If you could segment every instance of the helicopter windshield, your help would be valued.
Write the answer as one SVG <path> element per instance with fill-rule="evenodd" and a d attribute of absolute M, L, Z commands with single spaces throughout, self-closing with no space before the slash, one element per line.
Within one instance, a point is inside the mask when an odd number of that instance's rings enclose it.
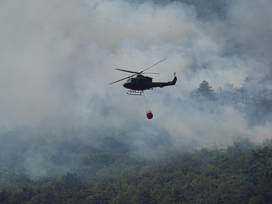
<path fill-rule="evenodd" d="M 131 82 L 131 78 L 130 77 L 127 81 L 127 82 Z"/>

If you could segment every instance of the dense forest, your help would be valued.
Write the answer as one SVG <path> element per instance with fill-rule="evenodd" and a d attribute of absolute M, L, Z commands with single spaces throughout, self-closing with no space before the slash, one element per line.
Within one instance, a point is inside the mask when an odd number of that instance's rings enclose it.
<path fill-rule="evenodd" d="M 31 178 L 23 160 L 30 143 L 23 145 L 22 140 L 16 147 L 14 141 L 19 140 L 22 135 L 29 135 L 33 134 L 31 127 L 19 127 L 1 135 L 2 141 L 18 149 L 11 154 L 6 151 L 1 151 L 1 158 L 2 164 L 0 174 L 0 184 L 1 188 L 0 197 L 0 203 L 23 203 L 27 204 L 34 203 L 252 203 L 271 203 L 272 195 L 272 181 L 271 177 L 272 167 L 272 139 L 265 139 L 262 145 L 257 146 L 249 139 L 238 138 L 236 142 L 224 149 L 211 149 L 203 148 L 198 150 L 182 148 L 178 149 L 171 149 L 171 144 L 167 144 L 167 135 L 154 138 L 149 144 L 150 151 L 156 150 L 157 154 L 155 157 L 146 158 L 135 154 L 136 149 L 132 149 L 113 136 L 100 138 L 101 147 L 67 141 L 63 144 L 63 140 L 59 145 L 60 151 L 53 153 L 48 151 L 42 154 L 50 163 L 43 165 L 47 172 L 46 176 L 35 177 Z M 249 127 L 258 126 L 271 121 L 271 90 L 262 88 L 253 95 L 245 93 L 253 93 L 247 89 L 253 81 L 247 78 L 243 86 L 238 89 L 230 85 L 228 89 L 220 89 L 215 91 L 205 79 L 196 89 L 192 90 L 187 100 L 176 99 L 166 103 L 179 103 L 183 106 L 190 104 L 201 111 L 216 109 L 216 106 L 230 106 L 235 108 L 247 117 Z M 247 107 L 250 103 L 256 113 L 249 112 Z M 72 131 L 68 134 L 75 136 L 81 133 Z M 35 172 L 45 170 L 33 168 Z"/>
<path fill-rule="evenodd" d="M 272 203 L 272 141 L 271 136 L 272 108 L 272 80 L 270 46 L 265 50 L 251 43 L 255 36 L 245 41 L 242 34 L 233 32 L 231 36 L 217 37 L 218 33 L 223 34 L 221 25 L 233 25 L 235 31 L 240 24 L 222 24 L 228 21 L 230 5 L 235 1 L 217 0 L 163 0 L 143 1 L 128 0 L 122 1 L 112 10 L 114 1 L 102 8 L 97 3 L 88 7 L 95 15 L 87 14 L 102 20 L 94 22 L 94 29 L 83 34 L 87 36 L 96 29 L 106 35 L 101 40 L 99 34 L 93 36 L 98 41 L 87 47 L 83 46 L 88 40 L 81 36 L 69 44 L 66 40 L 80 35 L 71 32 L 71 20 L 62 27 L 64 35 L 60 37 L 58 28 L 50 46 L 46 46 L 46 51 L 39 51 L 42 56 L 48 54 L 48 59 L 36 60 L 39 66 L 45 61 L 50 61 L 55 67 L 64 66 L 64 72 L 46 71 L 40 75 L 53 74 L 53 85 L 35 88 L 30 84 L 35 94 L 19 91 L 15 93 L 24 99 L 25 104 L 34 97 L 33 109 L 22 105 L 11 96 L 10 103 L 0 100 L 1 104 L 13 111 L 0 110 L 2 118 L 12 118 L 12 124 L 26 120 L 26 124 L 10 127 L 0 127 L 0 204 L 72 204 L 79 203 L 110 204 L 133 203 L 137 204 L 176 203 L 220 204 L 243 203 L 255 204 Z M 135 102 L 127 98 L 118 98 L 119 90 L 109 89 L 108 93 L 99 88 L 109 77 L 103 67 L 112 66 L 113 61 L 123 60 L 131 55 L 136 58 L 133 50 L 139 49 L 142 54 L 149 49 L 157 56 L 162 47 L 157 47 L 153 44 L 146 46 L 149 40 L 166 47 L 166 52 L 178 58 L 179 76 L 175 91 L 181 95 L 162 92 L 152 96 L 158 102 L 150 102 L 158 113 L 151 122 L 137 117 L 140 100 Z M 111 9 L 115 15 L 123 9 L 134 11 L 131 7 L 150 3 L 150 7 L 143 7 L 139 16 L 151 11 L 152 20 L 157 15 L 161 21 L 176 7 L 182 5 L 182 12 L 188 12 L 182 20 L 195 19 L 187 25 L 195 31 L 181 37 L 177 37 L 172 23 L 174 18 L 165 24 L 167 29 L 173 28 L 173 32 L 166 41 L 160 42 L 152 33 L 142 40 L 144 44 L 136 43 L 136 48 L 127 46 L 134 43 L 134 29 L 132 37 L 123 37 L 118 48 L 114 48 L 115 44 L 114 32 L 117 25 L 110 26 L 110 19 L 104 18 Z M 228 83 L 217 89 L 210 80 L 209 73 L 217 69 L 234 77 L 241 65 L 247 66 L 252 64 L 253 67 L 265 67 L 266 72 L 248 71 L 240 86 Z M 39 111 L 37 104 L 45 104 L 45 110 L 51 106 L 55 107 L 55 103 L 62 104 L 42 118 L 33 126 L 25 113 Z M 66 73 L 66 66 L 79 67 L 96 67 L 80 72 L 78 79 L 74 77 L 77 71 L 72 70 L 70 74 Z M 63 51 L 76 49 L 76 53 L 64 55 L 60 49 L 56 53 L 52 52 L 57 44 L 64 45 Z M 127 28 L 136 21 L 134 17 L 125 26 L 125 32 L 121 28 L 116 39 L 128 31 Z M 182 42 L 177 54 L 169 44 L 176 44 Z M 268 30 L 259 45 L 264 46 L 266 37 L 271 36 Z M 212 58 L 215 53 L 224 60 L 218 62 Z M 38 100 L 36 94 L 51 92 Z M 83 25 L 73 29 L 80 32 L 87 26 Z M 105 65 L 101 62 L 107 61 L 113 55 L 114 60 Z M 217 43 L 215 51 L 206 48 Z M 231 64 L 217 66 L 229 60 L 233 60 Z M 197 36 L 199 31 L 205 31 L 206 36 Z M 215 39 L 216 43 L 207 38 L 211 33 Z M 81 50 L 92 50 L 91 54 L 82 53 Z M 89 60 L 101 59 L 101 61 L 92 64 Z M 191 61 L 180 62 L 190 55 Z M 83 62 L 79 60 L 78 64 L 73 61 L 85 58 L 89 59 Z M 56 101 L 50 101 L 55 95 L 59 96 Z M 112 36 L 109 47 L 105 43 Z M 229 69 L 235 70 L 235 74 L 225 71 Z M 41 33 L 51 28 L 49 26 L 42 29 Z M 205 47 L 200 53 L 195 50 Z M 201 45 L 195 46 L 195 39 Z M 42 81 L 47 85 L 46 79 L 42 77 Z M 188 86 L 197 80 L 196 85 Z M 198 26 L 207 30 L 193 28 Z M 37 78 L 33 81 L 36 83 L 41 79 Z M 37 41 L 31 39 L 31 45 Z M 45 69 L 51 66 L 45 63 Z M 165 6 L 165 13 L 160 13 Z M 130 65 L 135 63 L 128 59 Z M 80 84 L 85 80 L 89 83 Z M 120 10 L 115 8 L 122 5 Z M 123 21 L 117 18 L 118 23 Z M 99 72 L 104 75 L 95 75 Z M 119 53 L 122 57 L 117 59 Z M 236 58 L 241 58 L 242 63 Z M 182 88 L 187 83 L 188 87 Z M 102 24 L 102 28 L 96 26 Z"/>
<path fill-rule="evenodd" d="M 254 204 L 261 203 L 271 203 L 272 197 L 272 181 L 271 177 L 272 147 L 259 147 L 252 150 L 252 144 L 247 139 L 239 143 L 235 143 L 224 150 L 220 149 L 214 150 L 203 149 L 198 151 L 193 152 L 175 153 L 169 154 L 167 160 L 136 160 L 127 153 L 111 153 L 103 152 L 89 155 L 81 160 L 81 167 L 74 172 L 68 172 L 61 175 L 42 179 L 34 182 L 23 175 L 9 175 L 9 172 L 1 170 L 1 178 L 6 177 L 14 177 L 8 188 L 3 188 L 0 193 L 0 203 L 20 203 L 24 204 L 45 203 L 141 203 L 246 203 Z M 100 164 L 94 168 L 93 162 Z M 265 144 L 271 144 L 271 141 L 266 141 Z"/>

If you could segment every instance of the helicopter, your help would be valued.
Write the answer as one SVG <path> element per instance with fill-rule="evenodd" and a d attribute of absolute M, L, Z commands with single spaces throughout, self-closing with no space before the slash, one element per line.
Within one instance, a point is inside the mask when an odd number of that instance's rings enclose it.
<path fill-rule="evenodd" d="M 143 76 L 142 74 L 147 70 L 153 67 L 158 64 L 167 59 L 168 58 L 164 58 L 164 59 L 143 70 L 139 72 L 132 71 L 128 70 L 120 69 L 117 68 L 116 70 L 130 73 L 133 73 L 133 75 L 120 79 L 109 84 L 110 85 L 126 79 L 129 79 L 122 85 L 126 88 L 130 90 L 126 93 L 129 95 L 142 95 L 144 90 L 152 89 L 156 87 L 158 87 L 162 88 L 166 86 L 171 86 L 176 84 L 177 78 L 175 72 L 174 74 L 174 78 L 172 81 L 166 82 L 152 82 L 152 78 L 147 76 Z M 158 73 L 144 73 L 147 74 L 160 74 Z"/>

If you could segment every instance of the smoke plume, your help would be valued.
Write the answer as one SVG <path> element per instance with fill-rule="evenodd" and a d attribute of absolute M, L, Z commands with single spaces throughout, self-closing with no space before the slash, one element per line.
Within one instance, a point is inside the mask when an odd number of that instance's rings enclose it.
<path fill-rule="evenodd" d="M 190 102 L 190 93 L 204 80 L 208 81 L 214 90 L 225 88 L 227 83 L 239 89 L 244 85 L 246 77 L 252 76 L 258 81 L 258 87 L 271 87 L 271 82 L 263 84 L 259 82 L 271 73 L 271 57 L 272 47 L 270 40 L 272 34 L 271 13 L 272 3 L 268 0 L 257 1 L 251 0 L 228 1 L 219 8 L 208 9 L 205 16 L 199 14 L 199 5 L 182 3 L 182 1 L 153 2 L 147 1 L 140 3 L 118 0 L 111 1 L 87 0 L 43 0 L 37 1 L 1 0 L 0 5 L 0 93 L 1 159 L 6 161 L 20 158 L 20 165 L 29 176 L 36 177 L 48 175 L 51 168 L 58 164 L 60 171 L 68 170 L 67 163 L 88 152 L 90 148 L 103 149 L 103 141 L 112 138 L 121 146 L 145 157 L 154 156 L 166 148 L 185 150 L 189 148 L 225 148 L 238 138 L 248 138 L 260 145 L 265 138 L 271 139 L 271 125 L 267 121 L 263 125 L 249 126 L 247 116 L 232 106 L 217 104 L 203 100 L 201 109 L 199 104 Z M 146 90 L 147 108 L 142 97 L 127 96 L 121 82 L 110 86 L 109 83 L 127 76 L 126 73 L 115 71 L 116 68 L 140 71 L 165 58 L 169 58 L 152 68 L 152 72 L 159 72 L 161 75 L 153 75 L 153 81 L 172 81 L 174 71 L 178 76 L 177 86 Z M 153 120 L 147 120 L 145 115 L 148 108 L 155 114 Z M 109 144 L 107 151 L 113 151 Z M 207 0 L 206 5 L 214 3 Z"/>

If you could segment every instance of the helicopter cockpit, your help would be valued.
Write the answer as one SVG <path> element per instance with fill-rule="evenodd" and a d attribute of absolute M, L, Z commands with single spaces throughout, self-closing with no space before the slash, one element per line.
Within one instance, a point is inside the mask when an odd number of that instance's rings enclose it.
<path fill-rule="evenodd" d="M 136 79 L 134 78 L 130 78 L 126 81 L 130 83 L 135 83 L 136 81 Z"/>

